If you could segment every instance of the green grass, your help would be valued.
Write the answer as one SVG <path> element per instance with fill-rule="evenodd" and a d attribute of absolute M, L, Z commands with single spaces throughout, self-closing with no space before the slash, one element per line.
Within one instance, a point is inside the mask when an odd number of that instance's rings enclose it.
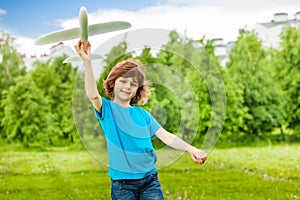
<path fill-rule="evenodd" d="M 160 169 L 159 176 L 164 194 L 166 199 L 183 199 L 197 200 L 204 199 L 292 199 L 300 199 L 300 145 L 278 145 L 280 146 L 256 147 L 245 147 L 225 149 L 215 149 L 209 156 L 209 158 L 205 164 L 201 166 L 194 164 L 191 160 L 187 153 L 170 166 Z M 25 150 L 11 146 L 2 146 L 0 149 L 0 199 L 88 199 L 110 199 L 110 181 L 107 175 L 107 170 L 106 166 L 99 162 L 85 150 L 77 150 L 71 147 L 67 148 L 54 148 L 41 152 L 37 150 Z"/>

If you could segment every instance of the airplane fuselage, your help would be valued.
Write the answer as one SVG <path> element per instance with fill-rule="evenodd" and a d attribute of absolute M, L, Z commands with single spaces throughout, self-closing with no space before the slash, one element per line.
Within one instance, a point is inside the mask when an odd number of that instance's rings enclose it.
<path fill-rule="evenodd" d="M 80 9 L 79 18 L 81 34 L 81 38 L 85 45 L 86 43 L 87 45 L 88 39 L 88 22 L 87 11 L 85 7 L 81 7 Z"/>

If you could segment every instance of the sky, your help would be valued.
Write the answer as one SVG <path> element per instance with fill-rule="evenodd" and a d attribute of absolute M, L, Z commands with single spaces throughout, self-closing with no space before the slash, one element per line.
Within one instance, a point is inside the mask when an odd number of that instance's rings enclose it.
<path fill-rule="evenodd" d="M 175 30 L 184 35 L 192 39 L 199 39 L 205 35 L 208 38 L 223 38 L 225 42 L 235 41 L 241 28 L 254 29 L 257 23 L 262 23 L 271 21 L 275 13 L 287 13 L 290 19 L 294 18 L 294 14 L 300 11 L 300 0 L 225 0 L 83 0 L 13 0 L 0 0 L 0 31 L 7 33 L 16 38 L 16 42 L 19 51 L 27 56 L 48 53 L 50 45 L 35 46 L 34 42 L 39 36 L 62 29 L 77 27 L 79 26 L 78 17 L 80 7 L 85 6 L 88 12 L 89 24 L 106 22 L 120 20 L 130 22 L 132 26 L 131 29 L 156 28 L 171 30 Z M 93 36 L 94 41 L 100 43 L 118 33 L 115 32 L 110 35 L 103 35 Z M 74 46 L 76 41 L 71 41 L 64 44 Z"/>

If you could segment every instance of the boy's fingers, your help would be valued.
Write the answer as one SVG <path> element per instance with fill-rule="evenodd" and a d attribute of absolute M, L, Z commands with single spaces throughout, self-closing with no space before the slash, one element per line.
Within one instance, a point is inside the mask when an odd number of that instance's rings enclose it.
<path fill-rule="evenodd" d="M 207 154 L 203 151 L 201 150 L 197 152 L 197 158 L 202 159 L 206 159 L 207 158 Z"/>
<path fill-rule="evenodd" d="M 196 152 L 195 152 L 193 156 L 192 157 L 193 161 L 199 164 L 203 164 L 206 160 L 207 159 L 207 155 L 204 151 L 200 150 Z"/>
<path fill-rule="evenodd" d="M 194 162 L 200 164 L 202 164 L 206 161 L 203 159 L 193 159 Z"/>
<path fill-rule="evenodd" d="M 205 152 L 201 150 L 200 153 L 201 158 L 206 160 L 207 159 L 207 155 L 206 152 Z"/>
<path fill-rule="evenodd" d="M 79 49 L 78 44 L 74 46 L 77 52 L 79 52 Z"/>

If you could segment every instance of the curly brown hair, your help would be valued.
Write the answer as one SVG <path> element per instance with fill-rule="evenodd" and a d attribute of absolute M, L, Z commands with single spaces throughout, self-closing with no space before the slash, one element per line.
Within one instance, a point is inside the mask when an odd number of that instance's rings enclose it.
<path fill-rule="evenodd" d="M 128 59 L 121 62 L 120 62 L 113 67 L 108 75 L 107 79 L 104 82 L 104 87 L 106 95 L 107 95 L 112 101 L 114 97 L 113 90 L 114 92 L 115 81 L 120 77 L 124 77 L 126 78 L 131 77 L 135 77 L 137 80 L 138 84 L 138 88 L 135 96 L 131 99 L 130 104 L 131 105 L 142 105 L 146 104 L 148 99 L 150 95 L 150 90 L 148 84 L 148 82 L 142 69 L 143 65 L 139 62 L 131 59 Z"/>

